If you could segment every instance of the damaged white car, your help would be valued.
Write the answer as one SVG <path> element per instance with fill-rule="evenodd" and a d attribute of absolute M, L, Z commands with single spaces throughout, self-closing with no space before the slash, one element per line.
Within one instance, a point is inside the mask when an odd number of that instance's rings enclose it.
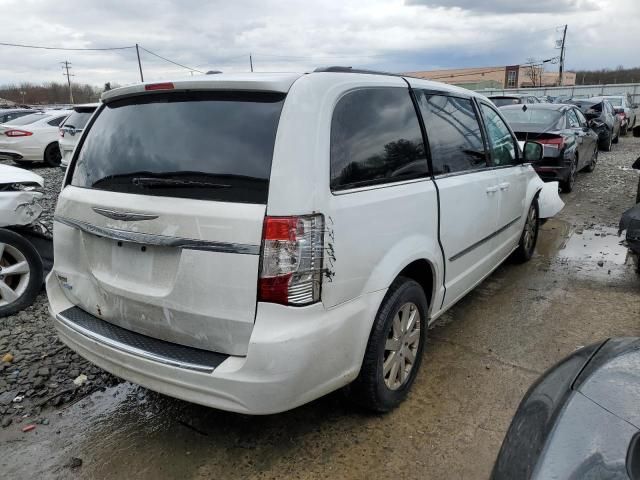
<path fill-rule="evenodd" d="M 10 315 L 24 309 L 32 303 L 42 287 L 43 279 L 43 256 L 47 265 L 51 264 L 50 248 L 51 240 L 44 232 L 44 228 L 38 221 L 43 209 L 39 202 L 43 194 L 36 189 L 43 186 L 43 179 L 38 175 L 23 169 L 0 164 L 0 317 Z"/>

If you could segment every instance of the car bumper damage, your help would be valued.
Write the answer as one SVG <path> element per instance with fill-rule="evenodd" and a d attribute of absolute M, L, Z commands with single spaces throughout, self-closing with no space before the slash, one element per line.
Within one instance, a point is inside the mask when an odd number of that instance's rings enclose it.
<path fill-rule="evenodd" d="M 229 411 L 260 415 L 286 411 L 320 397 L 349 383 L 357 376 L 366 346 L 362 339 L 367 339 L 372 319 L 384 295 L 384 291 L 367 294 L 328 310 L 320 304 L 303 307 L 289 307 L 273 304 L 259 303 L 254 327 L 246 356 L 225 355 L 155 340 L 130 331 L 113 333 L 113 325 L 96 317 L 79 321 L 72 312 L 79 310 L 66 298 L 64 281 L 53 272 L 47 278 L 46 284 L 52 318 L 61 340 L 84 358 L 117 376 L 170 396 L 207 406 Z"/>
<path fill-rule="evenodd" d="M 42 193 L 30 191 L 8 191 L 4 192 L 0 191 L 0 227 L 13 226 L 23 226 L 32 224 L 39 218 L 42 212 L 42 207 L 39 202 L 43 195 Z"/>
<path fill-rule="evenodd" d="M 542 179 L 538 178 L 536 188 L 539 192 L 538 197 L 539 218 L 549 218 L 554 216 L 562 210 L 565 204 L 561 199 L 559 195 L 559 185 L 557 181 L 544 182 Z"/>

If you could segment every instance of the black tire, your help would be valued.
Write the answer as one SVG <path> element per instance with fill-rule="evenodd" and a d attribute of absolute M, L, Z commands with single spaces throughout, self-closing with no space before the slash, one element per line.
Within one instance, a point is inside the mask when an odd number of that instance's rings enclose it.
<path fill-rule="evenodd" d="M 44 163 L 51 167 L 59 167 L 61 162 L 61 154 L 58 143 L 49 144 L 45 150 L 44 155 Z"/>
<path fill-rule="evenodd" d="M 570 193 L 574 187 L 577 174 L 578 157 L 577 154 L 574 157 L 567 179 L 560 182 L 561 191 L 565 193 Z"/>
<path fill-rule="evenodd" d="M 427 325 L 428 303 L 422 287 L 414 280 L 403 277 L 398 277 L 388 290 L 376 316 L 368 342 L 360 373 L 354 382 L 346 388 L 346 393 L 348 398 L 358 405 L 374 412 L 386 412 L 391 410 L 401 403 L 406 397 L 414 381 L 420 366 L 423 352 L 427 337 Z M 395 339 L 394 330 L 394 320 L 402 308 L 412 304 L 420 317 L 418 325 L 419 329 L 417 350 L 407 376 L 396 389 L 390 388 L 385 381 L 384 366 L 385 358 L 390 361 L 392 353 L 403 361 L 407 358 L 400 354 L 393 352 L 386 356 L 386 347 L 389 334 Z M 403 348 L 408 348 L 400 338 L 400 352 Z"/>
<path fill-rule="evenodd" d="M 522 233 L 519 242 L 518 246 L 514 252 L 512 258 L 518 263 L 523 263 L 529 261 L 533 256 L 537 242 L 539 231 L 540 223 L 538 202 L 537 198 L 535 198 L 529 208 Z"/>
<path fill-rule="evenodd" d="M 592 155 L 591 161 L 590 162 L 584 169 L 586 172 L 590 173 L 594 171 L 596 167 L 598 156 L 598 147 L 596 146 Z"/>
<path fill-rule="evenodd" d="M 627 127 L 621 127 L 619 135 L 624 136 L 626 136 L 628 132 L 628 131 Z"/>
<path fill-rule="evenodd" d="M 601 143 L 600 147 L 603 151 L 607 151 L 608 152 L 612 150 L 613 136 L 613 131 L 611 131 L 607 137 L 606 141 L 602 143 Z"/>
<path fill-rule="evenodd" d="M 29 276 L 26 288 L 18 298 L 13 300 L 6 305 L 0 305 L 0 318 L 13 314 L 27 307 L 32 304 L 41 289 L 43 282 L 43 266 L 41 258 L 34 246 L 23 237 L 15 232 L 4 229 L 0 229 L 0 244 L 4 244 L 4 252 L 0 258 L 0 266 L 5 265 L 11 254 L 7 246 L 17 250 L 25 257 L 29 267 Z M 11 286 L 16 280 L 15 276 L 3 275 L 0 269 L 0 280 L 3 284 Z M 0 290 L 0 303 L 3 303 L 4 296 Z"/>
<path fill-rule="evenodd" d="M 618 134 L 613 137 L 612 142 L 613 144 L 617 144 L 619 143 L 620 135 L 620 129 L 618 133 Z"/>

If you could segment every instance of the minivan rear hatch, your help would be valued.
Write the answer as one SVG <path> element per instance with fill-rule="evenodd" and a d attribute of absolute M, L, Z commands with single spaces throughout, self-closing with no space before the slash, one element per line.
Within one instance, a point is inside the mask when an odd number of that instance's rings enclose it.
<path fill-rule="evenodd" d="M 245 355 L 255 317 L 260 247 L 276 133 L 285 94 L 276 92 L 202 91 L 163 91 L 112 99 L 94 116 L 74 156 L 55 214 L 55 273 L 69 301 L 100 319 L 127 329 L 162 340 L 233 355 Z"/>

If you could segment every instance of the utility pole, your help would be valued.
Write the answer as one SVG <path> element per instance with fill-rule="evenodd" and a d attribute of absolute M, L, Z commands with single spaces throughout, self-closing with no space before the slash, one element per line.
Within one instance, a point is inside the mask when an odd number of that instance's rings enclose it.
<path fill-rule="evenodd" d="M 564 26 L 562 39 L 561 44 L 561 49 L 559 67 L 559 86 L 563 85 L 564 64 L 565 54 L 565 45 L 567 29 L 568 25 L 566 23 Z"/>
<path fill-rule="evenodd" d="M 136 49 L 137 59 L 139 67 L 140 78 L 141 82 L 144 82 L 143 72 L 142 69 L 140 55 L 139 51 L 139 47 L 137 43 L 136 43 L 135 47 Z"/>
<path fill-rule="evenodd" d="M 69 91 L 70 102 L 73 106 L 74 102 L 70 77 L 75 75 L 69 73 L 69 71 L 71 63 L 67 61 L 63 61 L 65 62 L 61 62 L 64 66 L 64 67 L 67 73 L 63 72 L 63 76 L 67 76 Z"/>
<path fill-rule="evenodd" d="M 250 53 L 249 57 L 250 65 L 250 70 L 251 72 L 255 71 L 253 69 L 252 57 L 252 54 Z"/>

